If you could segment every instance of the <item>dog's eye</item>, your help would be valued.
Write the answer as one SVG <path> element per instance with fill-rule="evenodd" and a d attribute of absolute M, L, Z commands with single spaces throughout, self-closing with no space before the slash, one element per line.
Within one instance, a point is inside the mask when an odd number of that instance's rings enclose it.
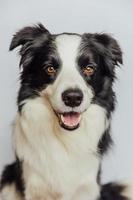
<path fill-rule="evenodd" d="M 87 76 L 90 76 L 94 74 L 95 68 L 94 66 L 87 65 L 87 66 L 83 68 L 83 74 Z"/>
<path fill-rule="evenodd" d="M 48 65 L 46 69 L 47 74 L 50 75 L 55 75 L 56 74 L 56 70 L 52 65 Z"/>

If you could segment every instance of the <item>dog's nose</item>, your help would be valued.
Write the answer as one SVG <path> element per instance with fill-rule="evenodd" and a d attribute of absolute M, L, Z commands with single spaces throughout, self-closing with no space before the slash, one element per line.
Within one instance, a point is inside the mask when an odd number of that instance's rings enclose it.
<path fill-rule="evenodd" d="M 81 90 L 79 89 L 69 89 L 65 91 L 62 93 L 62 99 L 66 106 L 72 107 L 76 107 L 80 105 L 83 99 L 83 94 Z"/>

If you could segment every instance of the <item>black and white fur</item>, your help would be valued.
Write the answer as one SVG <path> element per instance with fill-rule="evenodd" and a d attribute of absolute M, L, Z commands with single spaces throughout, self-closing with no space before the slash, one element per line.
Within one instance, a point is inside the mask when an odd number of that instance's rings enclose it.
<path fill-rule="evenodd" d="M 11 43 L 10 50 L 11 50 L 21 45 L 20 53 L 21 57 L 20 66 L 21 67 L 20 84 L 21 84 L 18 96 L 18 111 L 14 122 L 13 135 L 13 141 L 16 157 L 16 161 L 4 169 L 1 180 L 1 200 L 122 200 L 133 199 L 133 187 L 126 186 L 125 183 L 111 183 L 104 185 L 101 184 L 100 175 L 100 169 L 102 157 L 107 151 L 111 143 L 110 128 L 111 114 L 115 107 L 115 95 L 112 87 L 115 77 L 115 68 L 118 63 L 122 64 L 122 52 L 116 40 L 107 34 L 91 34 L 87 33 L 82 35 L 77 34 L 65 33 L 54 35 L 44 28 L 42 24 L 32 27 L 26 27 L 15 34 Z M 58 117 L 58 113 L 68 113 L 70 112 L 80 113 L 81 119 L 79 126 L 72 130 L 67 129 L 61 126 Z M 73 107 L 65 105 L 62 99 L 62 93 L 69 89 L 82 91 L 83 99 L 80 105 Z M 84 74 L 83 69 L 87 66 L 95 66 L 95 73 L 89 76 Z M 54 66 L 57 73 L 51 76 L 47 72 L 47 66 Z"/>

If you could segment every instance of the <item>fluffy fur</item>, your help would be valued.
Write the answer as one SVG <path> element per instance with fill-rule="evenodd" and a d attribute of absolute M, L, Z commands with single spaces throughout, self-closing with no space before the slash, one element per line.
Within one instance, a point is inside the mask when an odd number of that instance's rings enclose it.
<path fill-rule="evenodd" d="M 87 33 L 82 35 L 77 34 L 65 33 L 53 35 L 40 24 L 37 26 L 24 28 L 15 34 L 10 45 L 11 50 L 21 45 L 20 53 L 21 57 L 20 66 L 22 70 L 20 77 L 20 89 L 18 95 L 18 112 L 14 121 L 13 136 L 13 141 L 16 157 L 16 161 L 12 164 L 6 167 L 2 174 L 0 190 L 2 200 L 86 200 L 126 200 L 128 195 L 133 200 L 132 188 L 122 184 L 112 183 L 102 186 L 100 178 L 100 169 L 102 157 L 107 151 L 111 143 L 110 128 L 111 114 L 115 107 L 115 95 L 112 87 L 115 77 L 115 68 L 118 63 L 122 64 L 122 55 L 121 50 L 116 40 L 107 34 L 91 34 Z M 80 116 L 80 122 L 73 127 L 62 125 L 67 122 L 68 125 L 77 120 L 77 116 Z M 61 97 L 65 91 L 69 97 L 65 95 L 65 100 Z M 71 105 L 70 98 L 76 98 Z M 82 93 L 82 100 L 78 97 Z M 78 106 L 74 103 L 78 101 Z"/>

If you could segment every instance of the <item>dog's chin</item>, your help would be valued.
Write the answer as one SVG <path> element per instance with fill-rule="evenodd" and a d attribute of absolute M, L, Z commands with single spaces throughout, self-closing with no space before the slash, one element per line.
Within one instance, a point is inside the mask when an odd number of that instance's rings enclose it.
<path fill-rule="evenodd" d="M 80 125 L 81 120 L 81 116 L 82 114 L 77 112 L 73 112 L 73 111 L 71 112 L 65 112 L 63 113 L 55 112 L 57 116 L 59 123 L 60 126 L 65 129 L 69 131 L 72 131 L 78 129 Z"/>

